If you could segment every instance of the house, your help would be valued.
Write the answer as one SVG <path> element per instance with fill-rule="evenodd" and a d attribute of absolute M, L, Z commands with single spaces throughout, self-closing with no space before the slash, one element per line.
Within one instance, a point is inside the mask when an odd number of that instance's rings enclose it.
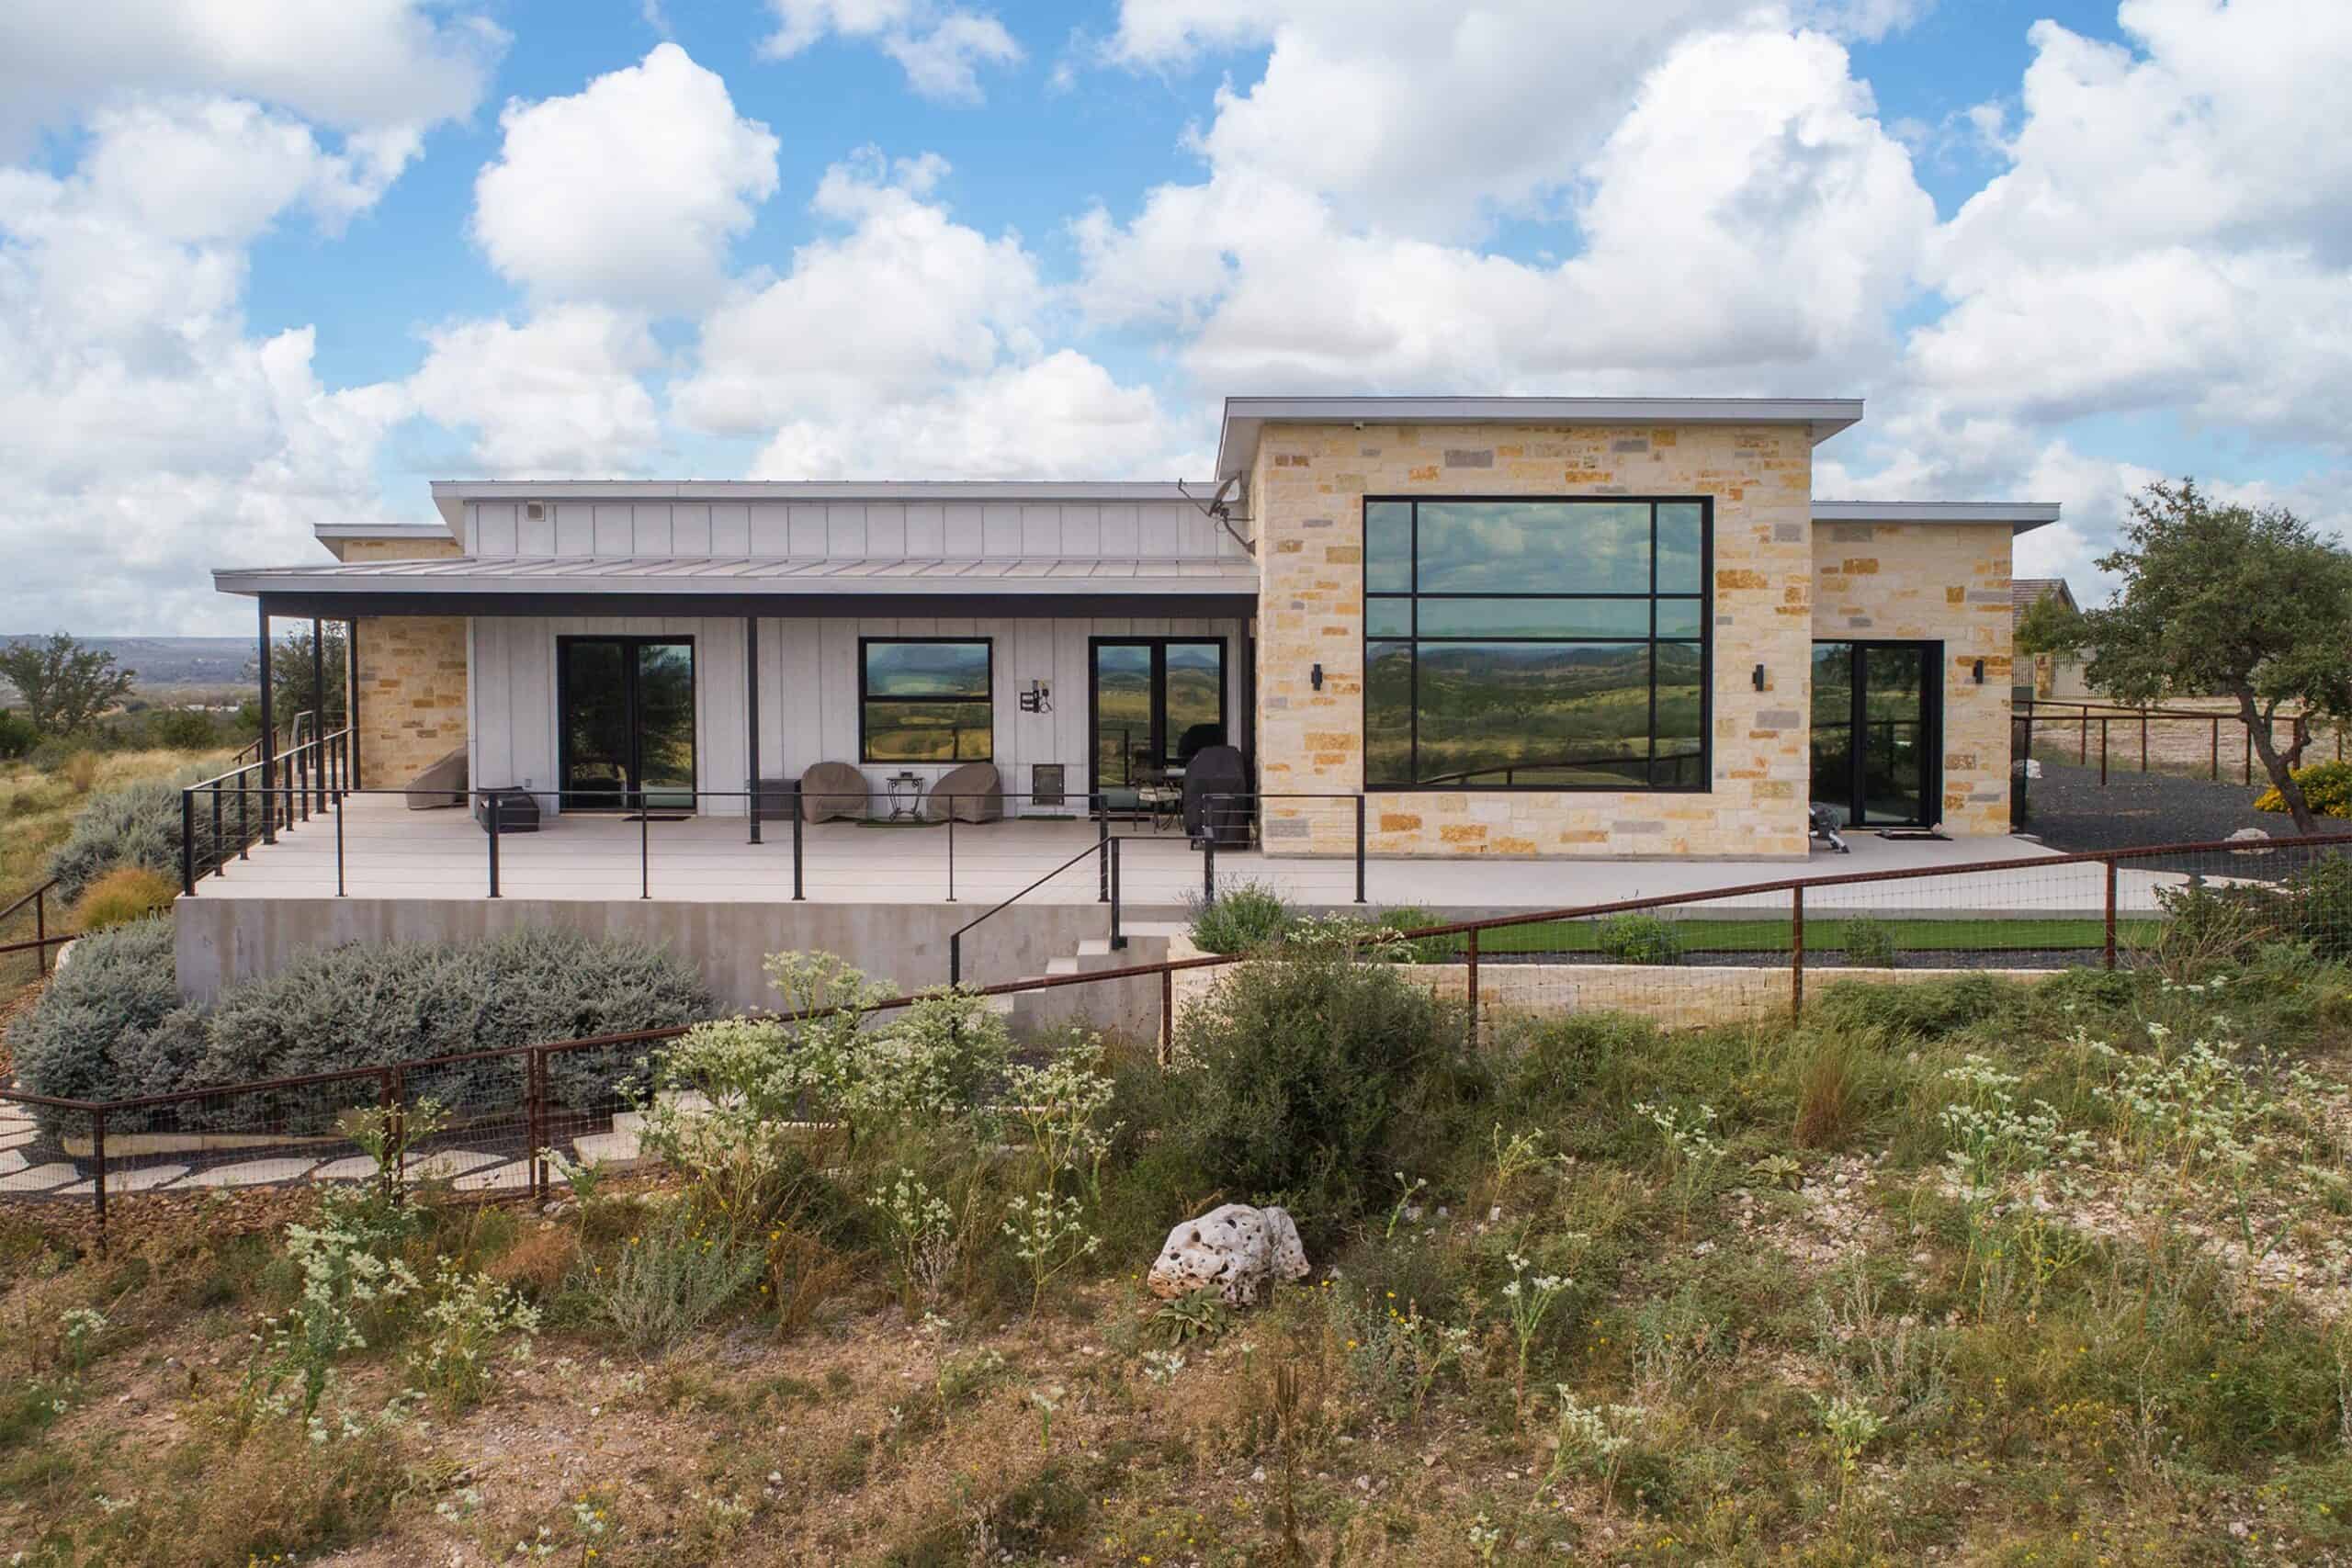
<path fill-rule="evenodd" d="M 2026 656 L 2021 660 L 2016 694 L 2021 698 L 2075 704 L 2099 702 L 2086 677 L 2086 660 L 2080 654 L 2043 653 Z M 2079 613 L 2080 607 L 2064 579 L 2019 578 L 2012 580 L 2012 634 L 2021 625 L 2028 611 L 2045 599 L 2056 598 L 2070 610 Z"/>
<path fill-rule="evenodd" d="M 319 526 L 334 561 L 219 570 L 217 587 L 257 601 L 261 616 L 347 621 L 356 642 L 355 776 L 367 788 L 397 788 L 459 746 L 472 788 L 527 791 L 550 824 L 591 817 L 744 818 L 757 780 L 791 781 L 823 761 L 856 767 L 880 816 L 967 761 L 994 765 L 1010 817 L 1081 818 L 1099 793 L 1148 787 L 1205 743 L 1229 742 L 1246 758 L 1269 856 L 1353 860 L 1359 815 L 1371 858 L 1803 860 L 1813 804 L 1858 828 L 1939 826 L 1960 837 L 2007 831 L 2013 536 L 2057 518 L 2054 504 L 1815 501 L 1813 451 L 1863 417 L 1859 399 L 1229 398 L 1214 475 L 1202 482 L 436 481 L 434 525 Z"/>

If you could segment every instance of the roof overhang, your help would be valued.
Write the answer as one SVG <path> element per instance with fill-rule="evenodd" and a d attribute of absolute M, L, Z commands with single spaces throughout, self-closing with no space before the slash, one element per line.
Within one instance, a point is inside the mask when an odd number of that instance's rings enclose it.
<path fill-rule="evenodd" d="M 547 480 L 435 480 L 430 487 L 435 505 L 452 530 L 461 529 L 467 502 L 574 501 L 611 502 L 646 501 L 739 502 L 944 502 L 1103 503 L 1198 501 L 1179 481 L 815 480 L 687 480 L 669 481 L 554 479 Z"/>
<path fill-rule="evenodd" d="M 1167 615 L 1247 613 L 1258 595 L 1256 563 L 1229 558 L 842 559 L 827 558 L 678 557 L 464 558 L 220 570 L 213 573 L 217 591 L 261 598 L 275 613 L 340 617 L 355 615 L 936 615 L 952 608 L 965 613 L 1069 615 L 1092 613 Z"/>
<path fill-rule="evenodd" d="M 1859 422 L 1864 414 L 1862 399 L 1333 396 L 1329 397 L 1230 397 L 1226 400 L 1216 469 L 1219 481 L 1246 475 L 1254 465 L 1262 430 L 1269 423 L 1663 425 L 1669 424 L 1801 424 L 1815 445 Z"/>
<path fill-rule="evenodd" d="M 2063 503 L 2052 502 L 1890 502 L 1815 500 L 1811 512 L 1815 523 L 2006 525 L 2017 535 L 2059 521 Z"/>

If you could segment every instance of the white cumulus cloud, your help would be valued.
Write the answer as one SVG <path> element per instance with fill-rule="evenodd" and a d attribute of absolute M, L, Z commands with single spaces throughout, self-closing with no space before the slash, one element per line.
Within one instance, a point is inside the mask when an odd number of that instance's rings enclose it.
<path fill-rule="evenodd" d="M 770 59 L 789 59 L 831 36 L 875 44 L 901 67 L 911 88 L 921 96 L 947 103 L 976 103 L 981 100 L 980 68 L 1011 66 L 1024 57 L 1020 45 L 994 13 L 936 4 L 932 0 L 768 0 L 777 25 L 759 48 Z"/>

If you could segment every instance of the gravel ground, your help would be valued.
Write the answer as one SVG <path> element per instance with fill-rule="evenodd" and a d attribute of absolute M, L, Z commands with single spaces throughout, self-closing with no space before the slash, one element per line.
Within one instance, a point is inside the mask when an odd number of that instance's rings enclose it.
<path fill-rule="evenodd" d="M 2075 853 L 2165 843 L 2224 840 L 2242 828 L 2258 828 L 2276 837 L 2292 836 L 2295 828 L 2288 816 L 2255 811 L 2250 803 L 2259 792 L 2231 782 L 2221 783 L 2154 773 L 2112 773 L 2105 788 L 2099 784 L 2098 769 L 2042 762 L 2041 777 L 2030 783 L 2030 818 L 2025 829 L 2053 849 Z M 2324 833 L 2352 835 L 2352 820 L 2322 818 L 2317 827 Z M 2255 868 L 2243 863 L 2230 868 L 2234 874 L 2246 874 Z"/>

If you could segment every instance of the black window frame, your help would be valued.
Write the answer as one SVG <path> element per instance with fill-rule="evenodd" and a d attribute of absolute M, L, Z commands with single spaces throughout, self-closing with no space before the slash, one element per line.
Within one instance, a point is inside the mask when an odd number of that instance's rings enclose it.
<path fill-rule="evenodd" d="M 951 768 L 971 762 L 994 762 L 995 716 L 995 692 L 992 637 L 934 636 L 874 636 L 859 637 L 858 753 L 861 765 L 934 766 Z M 956 703 L 987 707 L 989 716 L 989 745 L 987 756 L 951 758 L 945 761 L 897 757 L 876 757 L 871 751 L 867 723 L 869 704 L 933 704 Z M 978 697 L 875 695 L 868 692 L 868 649 L 875 645 L 933 645 L 978 646 L 986 652 L 986 695 Z"/>
<path fill-rule="evenodd" d="M 1360 621 L 1362 685 L 1360 786 L 1365 794 L 1481 793 L 1637 795 L 1705 795 L 1713 793 L 1714 497 L 1705 494 L 1365 494 L 1358 520 L 1363 583 Z M 1420 782 L 1419 756 L 1419 648 L 1425 643 L 1521 643 L 1544 646 L 1644 644 L 1650 652 L 1648 750 L 1645 782 L 1532 783 Z M 1647 592 L 1531 592 L 1523 591 L 1426 594 L 1419 592 L 1419 507 L 1447 505 L 1647 505 L 1650 509 L 1650 585 Z M 1618 600 L 1650 604 L 1650 629 L 1647 637 L 1458 636 L 1424 638 L 1419 634 L 1419 604 L 1424 598 L 1446 600 Z M 1697 784 L 1655 783 L 1658 762 L 1658 646 L 1697 646 L 1700 654 Z M 1412 668 L 1408 698 L 1410 783 L 1374 783 L 1370 776 L 1373 645 L 1397 643 L 1409 649 Z M 1700 516 L 1699 586 L 1695 594 L 1658 592 L 1658 507 L 1696 504 Z M 1408 589 L 1401 591 L 1372 591 L 1371 507 L 1385 504 L 1409 505 Z M 1699 607 L 1699 634 L 1695 638 L 1657 637 L 1658 602 L 1695 602 Z M 1371 631 L 1374 601 L 1403 602 L 1408 608 L 1405 633 L 1375 637 Z"/>
<path fill-rule="evenodd" d="M 571 649 L 581 644 L 612 644 L 634 653 L 645 646 L 684 646 L 688 654 L 689 698 L 693 715 L 695 802 L 686 809 L 698 811 L 702 769 L 700 682 L 703 670 L 696 637 L 691 634 L 626 634 L 585 633 L 559 635 L 556 639 L 557 768 L 554 795 L 560 812 L 647 811 L 642 778 L 642 733 L 637 711 L 638 677 L 633 657 L 627 682 L 631 723 L 629 775 L 637 780 L 637 788 L 613 792 L 616 798 L 593 805 L 579 802 L 603 792 L 573 791 L 569 788 L 573 761 L 570 720 L 571 699 Z"/>

